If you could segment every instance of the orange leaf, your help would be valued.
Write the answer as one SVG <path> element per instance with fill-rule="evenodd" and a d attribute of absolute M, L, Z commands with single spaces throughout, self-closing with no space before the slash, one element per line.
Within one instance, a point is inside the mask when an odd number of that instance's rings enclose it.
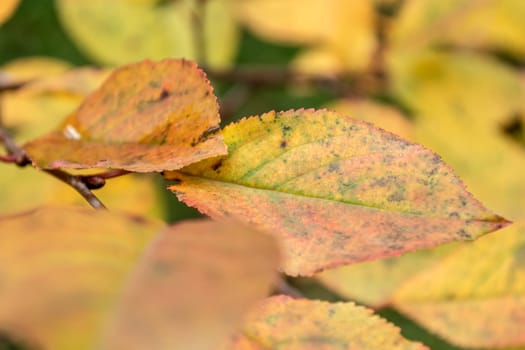
<path fill-rule="evenodd" d="M 155 235 L 162 225 L 141 218 L 66 207 L 62 208 L 43 208 L 29 213 L 0 218 L 0 328 L 19 338 L 24 337 L 30 343 L 46 349 L 93 349 L 95 345 L 110 349 L 183 349 L 214 348 L 230 336 L 246 310 L 257 300 L 266 296 L 273 281 L 278 260 L 276 246 L 270 237 L 233 222 L 222 223 L 207 221 L 184 223 L 170 227 Z"/>
<path fill-rule="evenodd" d="M 76 111 L 66 119 L 58 130 L 26 144 L 24 147 L 37 166 L 44 168 L 113 168 L 141 172 L 174 170 L 205 158 L 227 153 L 221 135 L 214 133 L 219 124 L 218 106 L 211 87 L 203 74 L 192 61 L 167 59 L 156 63 L 148 61 L 128 65 L 117 69 L 99 89 L 86 98 Z"/>
<path fill-rule="evenodd" d="M 308 350 L 312 349 L 337 350 L 350 349 L 354 350 L 367 349 L 389 349 L 393 350 L 410 349 L 427 349 L 424 345 L 406 340 L 401 336 L 398 328 L 378 317 L 372 314 L 372 310 L 349 303 L 332 303 L 299 299 L 295 300 L 285 296 L 276 296 L 263 301 L 253 309 L 247 318 L 241 332 L 232 341 L 231 346 L 227 349 L 240 350 L 273 349 L 279 348 Z"/>
<path fill-rule="evenodd" d="M 436 154 L 416 144 L 409 143 L 388 132 L 330 111 L 299 110 L 279 113 L 271 112 L 263 115 L 242 120 L 225 128 L 223 133 L 229 149 L 229 155 L 204 161 L 186 168 L 180 172 L 168 173 L 167 177 L 180 182 L 170 187 L 179 199 L 213 217 L 232 215 L 257 225 L 279 237 L 285 256 L 283 270 L 290 275 L 308 275 L 326 268 L 383 257 L 400 255 L 405 252 L 433 246 L 450 241 L 472 239 L 506 225 L 507 221 L 489 211 L 468 193 L 461 182 Z"/>

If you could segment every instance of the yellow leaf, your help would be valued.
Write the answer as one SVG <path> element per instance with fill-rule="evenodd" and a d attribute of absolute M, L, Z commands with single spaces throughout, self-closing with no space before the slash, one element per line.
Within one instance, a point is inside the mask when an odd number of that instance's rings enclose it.
<path fill-rule="evenodd" d="M 427 349 L 424 345 L 406 340 L 401 336 L 398 328 L 373 314 L 372 310 L 349 303 L 332 303 L 300 299 L 294 299 L 284 296 L 276 296 L 259 303 L 248 315 L 241 331 L 233 340 L 228 349 L 238 350 L 280 349 L 325 350 L 346 349 L 350 350 L 381 349 L 399 350 L 404 349 Z"/>
<path fill-rule="evenodd" d="M 267 40 L 299 44 L 306 44 L 324 48 L 329 46 L 330 54 L 335 58 L 327 60 L 342 62 L 345 68 L 351 70 L 359 70 L 367 67 L 376 46 L 376 40 L 374 32 L 374 6 L 373 1 L 353 0 L 247 0 L 237 2 L 237 9 L 240 20 L 252 30 Z M 306 58 L 300 58 L 301 63 L 300 67 L 309 71 L 313 71 L 318 64 L 317 55 L 309 56 L 315 57 L 310 68 Z"/>
<path fill-rule="evenodd" d="M 423 250 L 411 253 L 398 257 L 366 262 L 327 270 L 317 275 L 316 278 L 331 290 L 348 299 L 353 299 L 366 304 L 377 308 L 387 305 L 391 300 L 392 296 L 405 282 L 409 281 L 414 275 L 425 271 L 453 249 L 453 245 L 448 245 L 428 250 Z"/>
<path fill-rule="evenodd" d="M 495 62 L 474 54 L 422 52 L 405 61 L 400 56 L 393 65 L 393 81 L 397 81 L 396 90 L 416 113 L 415 130 L 416 140 L 430 147 L 443 156 L 445 160 L 451 164 L 465 180 L 470 190 L 478 197 L 512 219 L 525 218 L 522 208 L 525 206 L 525 183 L 522 175 L 525 171 L 525 152 L 523 147 L 503 134 L 502 126 L 523 110 L 525 101 L 525 87 L 517 74 Z"/>
<path fill-rule="evenodd" d="M 232 215 L 260 226 L 278 237 L 285 251 L 283 270 L 290 275 L 308 275 L 326 268 L 371 259 L 399 255 L 405 252 L 456 240 L 471 239 L 506 225 L 505 220 L 487 210 L 465 190 L 461 182 L 436 154 L 418 145 L 407 142 L 392 134 L 330 111 L 299 110 L 279 113 L 271 112 L 258 117 L 246 118 L 223 129 L 229 152 L 228 156 L 207 160 L 169 174 L 168 178 L 175 179 L 179 182 L 169 188 L 177 194 L 179 199 L 213 217 Z"/>
<path fill-rule="evenodd" d="M 204 18 L 199 17 L 198 0 L 167 1 L 163 4 L 156 1 L 110 0 L 58 0 L 57 6 L 63 25 L 81 49 L 102 63 L 113 65 L 119 65 L 147 58 L 157 60 L 168 57 L 182 57 L 199 61 L 200 39 L 198 39 L 199 31 L 195 30 L 196 26 L 202 26 L 205 56 L 204 63 L 220 68 L 230 64 L 235 54 L 239 35 L 237 25 L 231 10 L 232 0 L 208 0 L 203 6 Z"/>
<path fill-rule="evenodd" d="M 519 0 L 436 0 L 419 1 L 408 1 L 402 7 L 401 13 L 393 26 L 392 41 L 395 48 L 419 48 L 436 44 L 451 44 L 464 47 L 504 51 L 516 57 L 525 57 L 525 43 L 523 39 L 525 32 L 525 3 Z"/>
<path fill-rule="evenodd" d="M 0 5 L 0 25 L 8 19 L 13 13 L 17 7 L 19 2 L 19 0 L 2 0 L 1 4 Z"/>
<path fill-rule="evenodd" d="M 0 328 L 31 343 L 47 349 L 162 349 L 210 349 L 219 347 L 235 329 L 245 311 L 256 301 L 267 295 L 275 277 L 275 270 L 278 260 L 277 247 L 270 237 L 233 222 L 215 222 L 207 221 L 183 223 L 167 228 L 156 234 L 162 225 L 136 216 L 128 216 L 75 208 L 60 207 L 38 209 L 28 213 L 0 218 L 0 273 L 2 277 L 0 288 Z"/>
<path fill-rule="evenodd" d="M 417 275 L 414 279 L 404 284 L 394 297 L 394 303 L 397 308 L 429 329 L 459 346 L 472 347 L 498 347 L 525 345 L 525 334 L 522 329 L 525 322 L 525 223 L 521 222 L 469 245 L 462 246 L 439 263 Z"/>
<path fill-rule="evenodd" d="M 24 82 L 32 80 L 55 76 L 65 72 L 71 68 L 70 64 L 64 61 L 47 57 L 33 56 L 35 57 L 29 57 L 19 58 L 8 62 L 0 67 L 0 72 L 3 78 L 11 82 Z"/>

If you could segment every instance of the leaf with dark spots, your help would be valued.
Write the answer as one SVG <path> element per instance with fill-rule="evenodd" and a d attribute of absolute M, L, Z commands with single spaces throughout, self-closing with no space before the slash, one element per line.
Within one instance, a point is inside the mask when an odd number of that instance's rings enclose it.
<path fill-rule="evenodd" d="M 285 256 L 282 270 L 291 275 L 309 275 L 327 268 L 368 260 L 391 256 L 456 240 L 472 239 L 507 225 L 507 221 L 489 211 L 468 193 L 449 167 L 431 151 L 364 122 L 360 122 L 331 111 L 300 110 L 277 113 L 271 112 L 258 117 L 247 118 L 225 128 L 223 132 L 229 151 L 228 156 L 203 161 L 185 168 L 178 172 L 166 173 L 167 178 L 174 177 L 182 179 L 182 183 L 170 187 L 182 201 L 213 217 L 224 217 L 225 212 L 248 222 L 253 223 L 279 237 Z M 283 125 L 289 126 L 286 149 L 281 147 Z M 429 177 L 424 173 L 429 166 L 437 168 L 436 173 Z M 345 240 L 336 239 L 334 232 L 341 232 L 351 238 Z M 212 168 L 221 160 L 221 171 L 217 172 Z M 458 213 L 458 217 L 450 217 L 450 213 Z M 317 242 L 319 237 L 324 237 L 322 243 Z"/>
<path fill-rule="evenodd" d="M 217 102 L 211 87 L 204 74 L 193 62 L 182 60 L 167 59 L 159 62 L 146 61 L 121 67 L 114 72 L 99 89 L 87 97 L 81 105 L 62 124 L 59 129 L 26 144 L 24 148 L 38 167 L 45 168 L 110 168 L 141 172 L 175 170 L 197 161 L 226 153 L 226 148 L 218 131 L 219 118 Z"/>
<path fill-rule="evenodd" d="M 374 314 L 372 310 L 350 303 L 332 303 L 302 299 L 294 299 L 284 296 L 275 296 L 260 302 L 247 316 L 244 325 L 241 330 L 232 340 L 227 349 L 232 350 L 246 350 L 275 349 L 280 348 L 284 343 L 286 349 L 294 349 L 313 350 L 322 349 L 326 350 L 365 349 L 414 350 L 428 349 L 424 345 L 404 339 L 400 334 L 400 329 Z"/>
<path fill-rule="evenodd" d="M 0 336 L 4 329 L 8 334 L 44 349 L 68 350 L 73 349 L 159 349 L 215 349 L 220 347 L 238 327 L 245 312 L 257 301 L 267 296 L 275 280 L 279 257 L 278 248 L 272 237 L 236 222 L 197 221 L 180 223 L 166 228 L 159 222 L 122 214 L 67 207 L 37 209 L 27 213 L 0 218 Z"/>

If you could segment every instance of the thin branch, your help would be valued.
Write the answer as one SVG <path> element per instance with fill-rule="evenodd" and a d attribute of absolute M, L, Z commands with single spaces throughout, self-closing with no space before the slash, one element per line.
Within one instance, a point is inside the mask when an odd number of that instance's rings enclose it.
<path fill-rule="evenodd" d="M 68 173 L 58 169 L 44 169 L 43 171 L 53 176 L 72 187 L 95 209 L 107 209 L 104 205 L 93 193 L 88 186 L 83 180 L 82 177 L 69 174 Z"/>
<path fill-rule="evenodd" d="M 67 184 L 76 190 L 95 209 L 106 209 L 102 202 L 91 192 L 90 187 L 85 176 L 79 176 L 73 175 L 58 169 L 44 169 L 43 171 L 51 175 Z M 19 166 L 25 166 L 31 164 L 31 160 L 24 150 L 20 147 L 17 144 L 7 131 L 1 124 L 0 126 L 0 143 L 3 144 L 8 154 L 0 157 L 0 161 L 17 164 Z M 103 187 L 103 184 L 100 186 L 96 188 Z"/>
<path fill-rule="evenodd" d="M 251 66 L 240 66 L 222 70 L 217 70 L 207 67 L 204 68 L 209 78 L 227 82 L 244 84 L 253 88 L 268 86 L 284 86 L 298 84 L 303 84 L 310 85 L 331 90 L 334 95 L 339 96 L 361 96 L 380 91 L 386 88 L 381 81 L 375 83 L 376 77 L 369 73 L 371 72 L 357 73 L 333 74 L 321 75 L 301 73 L 284 67 L 276 66 Z"/>

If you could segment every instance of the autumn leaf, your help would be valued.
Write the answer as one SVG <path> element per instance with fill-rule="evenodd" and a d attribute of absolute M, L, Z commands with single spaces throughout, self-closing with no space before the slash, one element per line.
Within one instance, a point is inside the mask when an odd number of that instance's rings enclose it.
<path fill-rule="evenodd" d="M 353 99 L 345 98 L 330 102 L 325 107 L 331 109 L 356 119 L 368 122 L 410 141 L 415 141 L 413 126 L 406 115 L 394 107 L 371 100 L 355 98 Z"/>
<path fill-rule="evenodd" d="M 328 288 L 343 297 L 361 302 L 374 307 L 381 307 L 387 305 L 391 300 L 393 294 L 402 286 L 404 282 L 411 279 L 416 274 L 424 271 L 454 248 L 451 244 L 428 250 L 422 250 L 397 257 L 365 262 L 326 270 L 315 277 Z M 358 99 L 341 99 L 329 103 L 327 107 L 360 120 L 370 122 L 378 126 L 403 137 L 409 140 L 414 140 L 414 127 L 407 117 L 393 107 L 370 100 Z"/>
<path fill-rule="evenodd" d="M 236 5 L 237 15 L 240 21 L 257 34 L 267 40 L 279 42 L 310 45 L 311 49 L 304 52 L 305 56 L 299 55 L 297 67 L 303 71 L 318 72 L 323 68 L 328 68 L 332 70 L 361 70 L 367 67 L 369 63 L 377 44 L 374 29 L 374 5 L 372 1 L 311 0 L 249 0 L 247 1 L 238 1 Z"/>
<path fill-rule="evenodd" d="M 0 66 L 0 83 L 24 83 L 29 81 L 58 75 L 65 72 L 69 69 L 71 69 L 71 65 L 64 61 L 58 59 L 42 56 L 32 56 L 15 59 Z"/>
<path fill-rule="evenodd" d="M 507 225 L 506 221 L 486 209 L 465 190 L 461 182 L 436 154 L 416 144 L 412 144 L 373 126 L 330 111 L 301 110 L 276 113 L 271 112 L 258 117 L 246 118 L 223 129 L 229 152 L 228 156 L 211 159 L 192 165 L 179 172 L 168 173 L 167 177 L 178 182 L 169 188 L 176 193 L 179 199 L 212 217 L 233 216 L 255 224 L 278 237 L 284 252 L 283 271 L 291 275 L 309 275 L 327 268 L 367 260 L 399 255 L 406 252 L 456 240 L 472 239 Z"/>
<path fill-rule="evenodd" d="M 518 224 L 472 244 L 464 244 L 435 251 L 421 251 L 398 258 L 355 265 L 327 271 L 318 276 L 324 284 L 344 296 L 378 306 L 390 303 L 393 297 L 396 307 L 428 329 L 455 344 L 467 347 L 504 347 L 525 344 L 522 336 L 525 310 L 521 285 L 523 277 L 520 254 L 523 243 L 523 224 Z M 446 160 L 451 162 L 472 191 L 506 215 L 523 222 L 524 193 L 523 180 L 525 154 L 520 146 L 503 133 L 502 128 L 512 117 L 519 114 L 523 104 L 523 85 L 517 73 L 492 60 L 471 54 L 446 54 L 426 51 L 416 55 L 406 62 L 398 61 L 394 71 L 399 94 L 414 112 L 413 121 L 400 128 L 408 131 L 419 141 L 436 149 Z M 352 109 L 341 102 L 332 106 Z"/>
<path fill-rule="evenodd" d="M 435 333 L 460 346 L 469 347 L 505 347 L 525 345 L 523 329 L 525 322 L 525 223 L 518 223 L 496 234 L 486 237 L 470 245 L 464 245 L 433 266 L 403 285 L 394 296 L 394 305 L 400 310 Z"/>
<path fill-rule="evenodd" d="M 525 44 L 522 38 L 525 34 L 525 25 L 523 19 L 525 15 L 525 4 L 519 0 L 500 0 L 496 1 L 462 0 L 445 1 L 441 0 L 429 0 L 427 1 L 408 1 L 401 8 L 401 12 L 392 27 L 391 42 L 398 49 L 411 49 L 440 44 L 446 44 L 469 48 L 503 51 L 517 58 L 525 58 Z"/>
<path fill-rule="evenodd" d="M 19 89 L 3 93 L 0 101 L 4 124 L 12 130 L 13 135 L 19 143 L 34 138 L 46 130 L 50 131 L 68 114 L 76 108 L 89 93 L 99 86 L 108 73 L 107 71 L 85 67 L 69 70 L 65 62 L 35 57 L 12 61 L 1 67 L 15 81 L 30 81 Z M 13 184 L 23 180 L 25 186 L 17 186 L 16 191 L 5 191 L 0 202 L 0 212 L 4 214 L 17 212 L 42 204 L 87 204 L 73 189 L 56 180 L 29 167 L 21 168 L 6 164 L 0 163 L 0 188 L 13 188 Z M 130 175 L 111 179 L 111 184 L 97 191 L 97 195 L 108 207 L 153 217 L 162 218 L 165 213 L 163 203 L 158 200 L 158 189 L 151 177 Z"/>
<path fill-rule="evenodd" d="M 149 172 L 177 169 L 205 158 L 227 153 L 221 135 L 217 133 L 219 119 L 217 102 L 210 86 L 203 73 L 191 61 L 167 59 L 156 63 L 148 61 L 128 65 L 117 69 L 99 89 L 87 97 L 77 110 L 70 115 L 57 130 L 25 145 L 24 148 L 37 166 L 44 168 L 112 168 L 140 172 Z"/>
<path fill-rule="evenodd" d="M 398 57 L 391 62 L 392 76 L 396 82 L 395 91 L 415 113 L 414 133 L 417 141 L 433 149 L 455 168 L 468 185 L 474 195 L 512 219 L 524 218 L 522 209 L 525 205 L 525 183 L 522 175 L 525 171 L 525 153 L 522 146 L 505 135 L 502 129 L 513 118 L 524 110 L 525 86 L 516 72 L 491 59 L 476 54 L 460 53 L 442 53 L 429 50 L 416 54 Z M 435 130 L 446 130 L 446 133 L 439 133 Z"/>
<path fill-rule="evenodd" d="M 372 310 L 349 303 L 332 303 L 302 299 L 294 299 L 284 296 L 275 296 L 260 302 L 247 317 L 241 331 L 233 340 L 228 349 L 243 350 L 276 349 L 350 349 L 354 350 L 367 349 L 427 349 L 424 345 L 406 340 L 401 336 L 398 328 L 378 317 L 372 314 Z"/>
<path fill-rule="evenodd" d="M 215 68 L 221 68 L 229 65 L 233 59 L 236 52 L 239 39 L 239 29 L 232 10 L 233 0 L 209 0 L 202 4 L 197 0 L 181 1 L 166 1 L 146 0 L 142 1 L 128 0 L 60 0 L 56 2 L 61 21 L 67 32 L 81 49 L 98 61 L 110 65 L 119 65 L 148 58 L 153 59 L 161 59 L 167 57 L 182 57 L 199 61 Z"/>
<path fill-rule="evenodd" d="M 17 81 L 31 80 L 19 89 L 3 93 L 1 102 L 3 114 L 3 123 L 14 131 L 17 142 L 25 142 L 38 136 L 45 132 L 51 132 L 61 120 L 78 106 L 87 95 L 97 88 L 108 75 L 106 71 L 85 67 L 72 70 L 68 70 L 59 63 L 35 58 L 18 62 L 14 62 L 8 65 L 6 71 Z M 46 74 L 40 70 L 45 68 Z"/>
<path fill-rule="evenodd" d="M 19 0 L 3 0 L 1 4 L 0 5 L 0 25 L 4 23 L 13 13 L 17 7 L 19 2 Z"/>
<path fill-rule="evenodd" d="M 158 232 L 162 224 L 138 217 L 64 207 L 38 209 L 28 213 L 0 218 L 0 273 L 2 280 L 0 287 L 0 328 L 44 349 L 92 349 L 95 345 L 105 349 L 210 349 L 226 340 L 250 305 L 267 294 L 275 276 L 275 270 L 278 260 L 276 247 L 270 237 L 233 222 L 222 223 L 207 221 L 181 223 Z"/>
<path fill-rule="evenodd" d="M 347 299 L 355 300 L 370 306 L 377 308 L 385 306 L 389 304 L 393 295 L 405 282 L 410 280 L 415 275 L 424 271 L 439 261 L 438 260 L 453 249 L 449 246 L 443 246 L 430 250 L 422 250 L 414 252 L 398 257 L 365 262 L 358 264 L 350 265 L 324 271 L 315 277 L 330 290 Z"/>

